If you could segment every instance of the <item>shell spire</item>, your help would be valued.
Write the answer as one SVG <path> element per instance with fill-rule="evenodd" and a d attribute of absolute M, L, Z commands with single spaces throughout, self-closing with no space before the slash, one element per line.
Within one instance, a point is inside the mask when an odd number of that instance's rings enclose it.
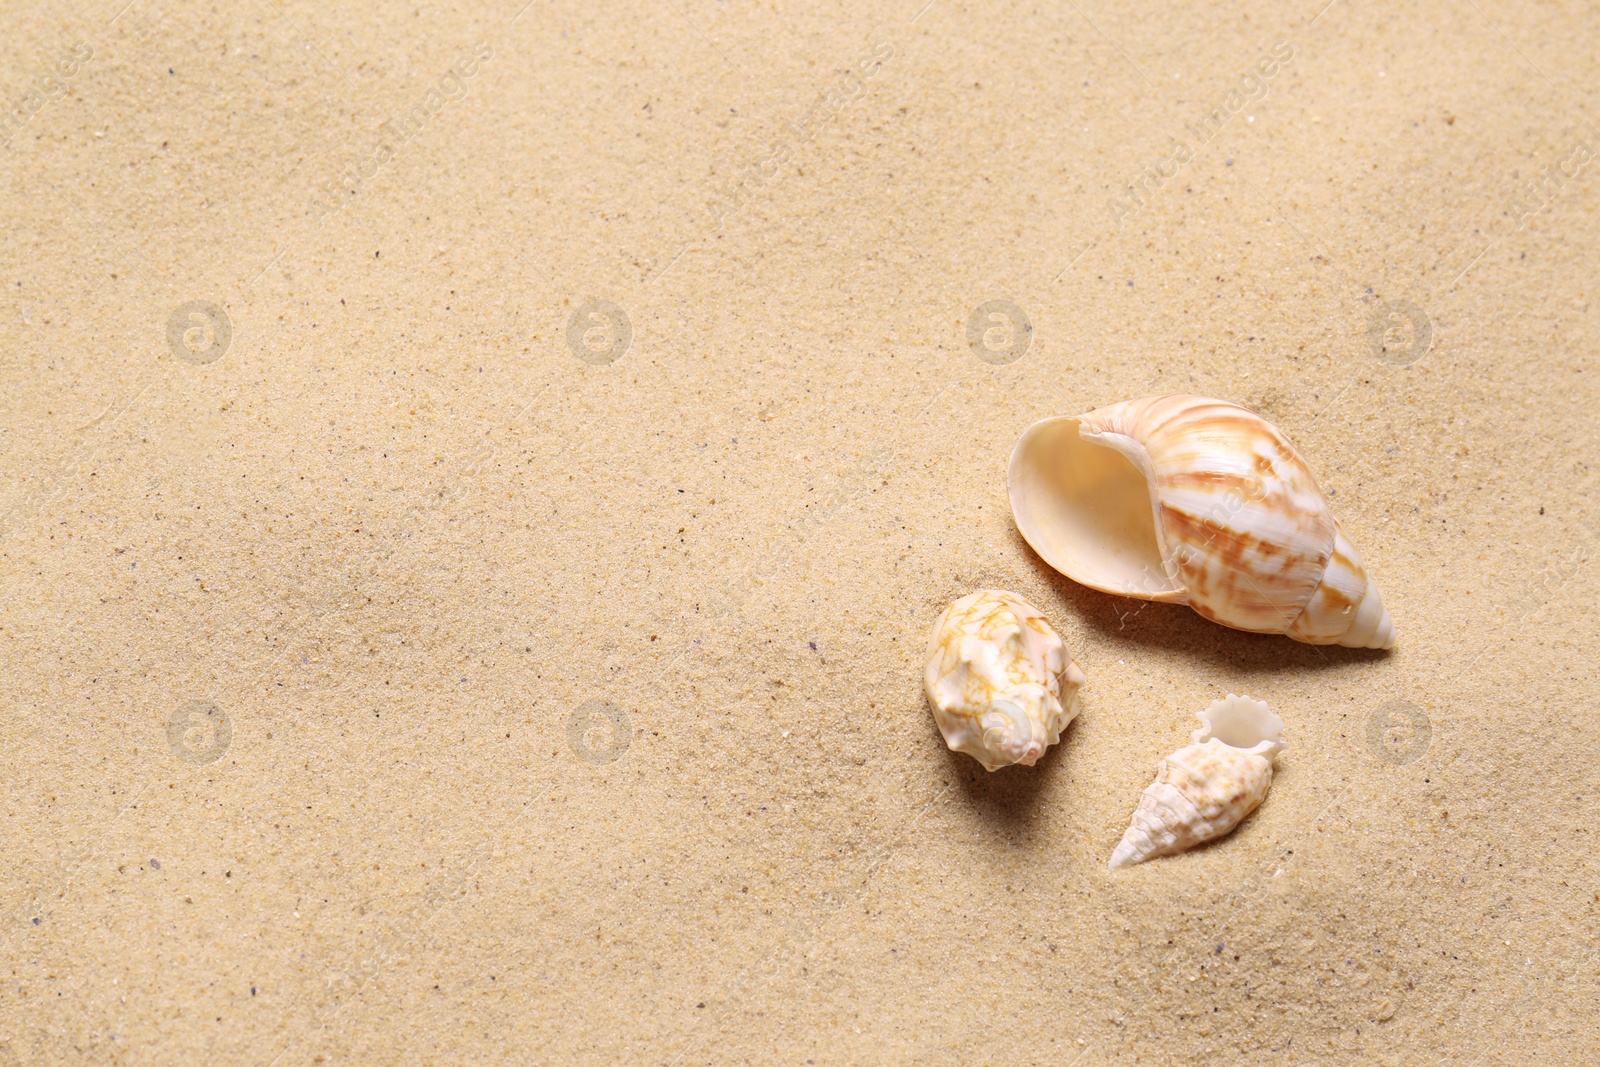
<path fill-rule="evenodd" d="M 1282 746 L 1282 721 L 1265 702 L 1231 694 L 1197 714 L 1203 725 L 1192 733 L 1194 743 L 1162 759 L 1153 782 L 1144 791 L 1130 824 L 1110 858 L 1109 868 L 1117 869 L 1160 856 L 1176 854 L 1229 833 L 1262 802 L 1273 778 L 1273 760 Z"/>
<path fill-rule="evenodd" d="M 1105 592 L 1189 606 L 1210 620 L 1245 631 L 1283 634 L 1305 643 L 1391 649 L 1396 641 L 1393 623 L 1359 553 L 1345 537 L 1308 465 L 1273 423 L 1238 405 L 1205 397 L 1178 395 L 1126 401 L 1076 416 L 1042 420 L 1026 429 L 1012 453 L 1008 477 L 1013 514 L 1020 533 L 1048 564 L 1077 582 Z"/>
<path fill-rule="evenodd" d="M 984 588 L 955 601 L 940 615 L 929 638 L 924 684 L 937 723 L 950 749 L 969 754 L 991 771 L 1013 764 L 1033 765 L 1077 714 L 1077 691 L 1086 678 L 1043 613 L 1014 593 Z"/>

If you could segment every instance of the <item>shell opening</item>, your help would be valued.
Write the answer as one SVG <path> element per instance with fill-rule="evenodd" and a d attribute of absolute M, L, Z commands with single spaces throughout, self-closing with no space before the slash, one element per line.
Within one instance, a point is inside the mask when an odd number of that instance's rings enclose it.
<path fill-rule="evenodd" d="M 1226 698 L 1214 702 L 1197 716 L 1203 725 L 1193 732 L 1193 741 L 1198 744 L 1214 739 L 1230 747 L 1246 751 L 1255 751 L 1270 758 L 1285 745 L 1282 739 L 1283 723 L 1266 702 L 1240 695 L 1228 694 Z"/>
<path fill-rule="evenodd" d="M 1104 592 L 1170 602 L 1183 602 L 1188 594 L 1164 562 L 1151 479 L 1141 463 L 1148 464 L 1142 445 L 1120 434 L 1084 435 L 1076 417 L 1046 419 L 1029 427 L 1020 438 L 1010 460 L 1008 479 L 1012 509 L 1020 533 L 1048 564 L 1079 583 Z"/>

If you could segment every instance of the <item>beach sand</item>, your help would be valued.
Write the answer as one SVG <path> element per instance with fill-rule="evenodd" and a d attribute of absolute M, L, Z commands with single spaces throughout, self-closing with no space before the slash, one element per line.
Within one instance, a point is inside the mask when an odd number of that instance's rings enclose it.
<path fill-rule="evenodd" d="M 7 17 L 0 189 L 0 745 L 0 1064 L 1168 1064 L 1577 1064 L 1600 1054 L 1595 823 L 1600 814 L 1595 433 L 1600 128 L 1593 125 L 1600 18 L 1580 5 L 1291 3 L 795 4 L 324 4 L 13 6 Z M 1031 421 L 1173 391 L 1228 398 L 1270 417 L 1307 457 L 1396 620 L 1393 653 L 1313 647 L 1086 590 L 1049 570 L 1014 530 L 1004 480 L 1011 444 Z M 989 772 L 943 746 L 921 688 L 927 630 L 946 603 L 983 585 L 1016 590 L 1050 617 L 1087 675 L 1078 721 L 1037 766 Z M 1113 873 L 1105 865 L 1160 757 L 1187 742 L 1197 711 L 1230 691 L 1270 701 L 1290 741 L 1263 807 L 1219 844 Z"/>

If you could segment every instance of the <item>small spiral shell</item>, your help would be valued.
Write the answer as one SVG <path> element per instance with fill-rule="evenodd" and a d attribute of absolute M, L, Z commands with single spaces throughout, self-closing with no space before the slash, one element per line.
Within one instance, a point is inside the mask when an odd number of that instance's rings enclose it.
<path fill-rule="evenodd" d="M 1154 781 L 1143 791 L 1140 802 L 1109 862 L 1113 870 L 1159 856 L 1176 854 L 1229 833 L 1262 802 L 1273 778 L 1273 759 L 1282 746 L 1282 723 L 1265 702 L 1231 694 L 1198 714 L 1203 724 L 1193 735 L 1194 743 L 1160 760 Z"/>

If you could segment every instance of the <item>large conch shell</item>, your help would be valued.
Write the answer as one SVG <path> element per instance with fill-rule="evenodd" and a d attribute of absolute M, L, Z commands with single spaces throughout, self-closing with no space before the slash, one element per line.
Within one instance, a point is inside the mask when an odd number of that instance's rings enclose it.
<path fill-rule="evenodd" d="M 1396 642 L 1392 620 L 1354 547 L 1347 541 L 1307 465 L 1275 425 L 1236 404 L 1197 396 L 1179 395 L 1126 401 L 1079 415 L 1037 421 L 1022 434 L 1010 458 L 1009 489 L 1014 519 L 1024 538 L 1049 565 L 1083 585 L 1105 592 L 1170 603 L 1186 603 L 1205 618 L 1245 631 L 1284 634 L 1301 642 L 1388 649 Z"/>
<path fill-rule="evenodd" d="M 1109 861 L 1113 870 L 1155 857 L 1174 854 L 1229 833 L 1261 803 L 1273 778 L 1273 759 L 1282 746 L 1282 723 L 1265 702 L 1231 694 L 1197 714 L 1203 725 L 1192 734 L 1194 743 L 1161 760 L 1153 783 L 1145 789 L 1129 826 Z"/>
<path fill-rule="evenodd" d="M 1013 764 L 1033 765 L 1077 714 L 1077 693 L 1085 678 L 1055 630 L 1038 610 L 1015 593 L 985 588 L 956 600 L 940 615 L 930 635 L 924 684 L 937 723 L 950 749 L 969 754 L 990 771 Z"/>

